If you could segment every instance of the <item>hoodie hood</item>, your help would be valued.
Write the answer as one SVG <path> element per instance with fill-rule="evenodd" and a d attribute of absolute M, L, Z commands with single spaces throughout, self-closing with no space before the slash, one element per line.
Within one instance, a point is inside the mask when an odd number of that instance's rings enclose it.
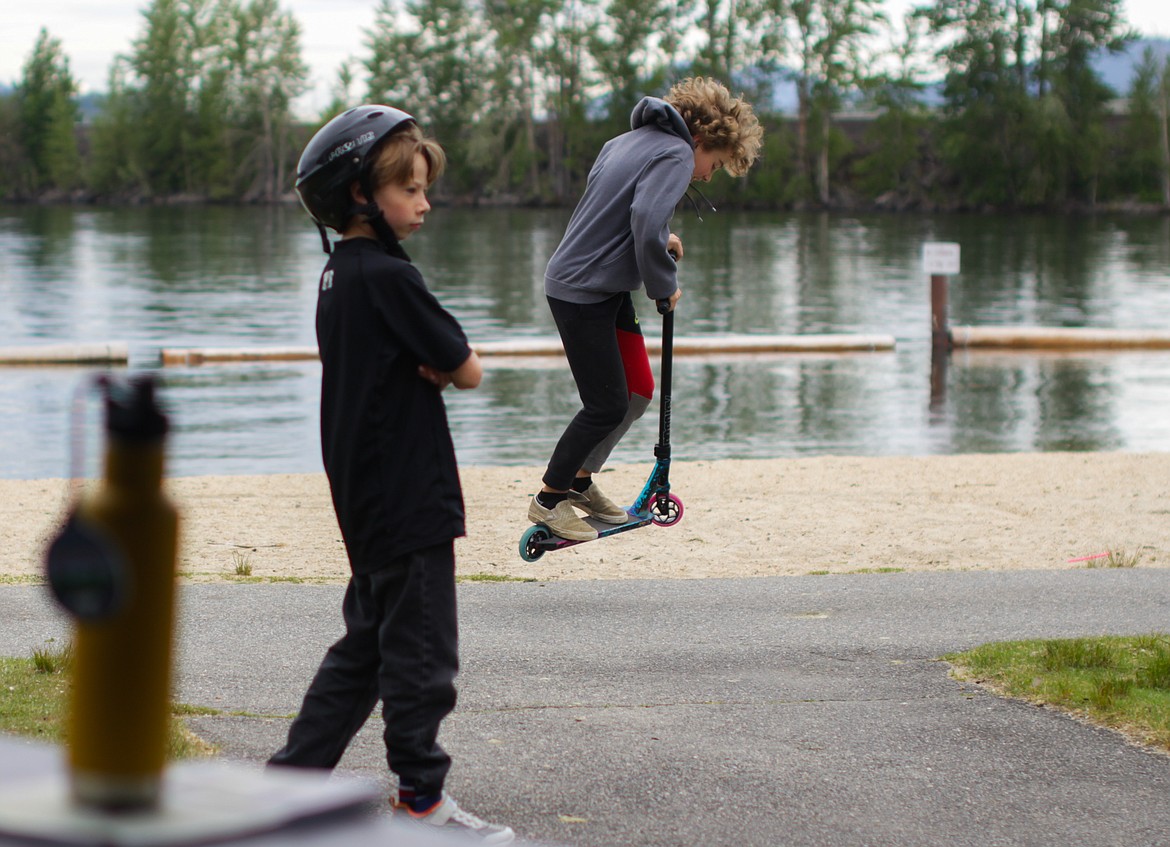
<path fill-rule="evenodd" d="M 646 96 L 634 108 L 631 114 L 631 129 L 636 130 L 645 126 L 653 126 L 660 130 L 677 136 L 685 140 L 694 148 L 694 140 L 684 120 L 677 110 L 664 100 L 656 97 Z"/>

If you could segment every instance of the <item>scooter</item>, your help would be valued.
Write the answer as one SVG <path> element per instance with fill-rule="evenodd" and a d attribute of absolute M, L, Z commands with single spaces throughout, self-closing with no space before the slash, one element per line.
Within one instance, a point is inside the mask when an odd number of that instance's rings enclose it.
<path fill-rule="evenodd" d="M 681 520 L 684 510 L 682 501 L 670 492 L 669 471 L 671 450 L 670 445 L 672 359 L 674 316 L 669 300 L 658 300 L 657 309 L 662 316 L 662 344 L 660 378 L 659 438 L 654 450 L 656 462 L 639 496 L 626 510 L 629 517 L 624 524 L 617 525 L 604 523 L 587 516 L 583 519 L 599 532 L 596 540 L 651 525 L 667 527 L 675 525 Z M 528 562 L 535 562 L 547 552 L 589 542 L 564 539 L 556 535 L 544 524 L 536 524 L 527 529 L 520 538 L 519 551 L 521 558 Z"/>

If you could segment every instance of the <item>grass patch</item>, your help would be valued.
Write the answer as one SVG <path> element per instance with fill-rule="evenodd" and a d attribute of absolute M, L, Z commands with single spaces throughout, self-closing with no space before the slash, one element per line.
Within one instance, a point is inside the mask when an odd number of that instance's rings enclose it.
<path fill-rule="evenodd" d="M 1145 743 L 1170 750 L 1170 634 L 1153 634 L 1133 637 L 1107 637 L 991 643 L 964 653 L 950 654 L 942 658 L 953 664 L 956 678 L 984 683 L 1000 694 L 1061 709 L 1122 732 Z"/>
<path fill-rule="evenodd" d="M 252 576 L 253 570 L 250 553 L 244 553 L 238 550 L 233 550 L 234 571 L 236 576 L 247 577 Z"/>
<path fill-rule="evenodd" d="M 807 571 L 805 575 L 825 576 L 826 575 L 848 575 L 871 574 L 882 574 L 901 573 L 905 572 L 905 568 L 895 567 L 879 567 L 875 568 L 863 568 L 847 571 L 833 571 L 825 569 Z"/>
<path fill-rule="evenodd" d="M 473 573 L 475 574 L 457 575 L 456 582 L 518 582 L 529 583 L 541 581 L 536 578 L 528 577 L 517 577 L 499 574 L 481 573 Z"/>
<path fill-rule="evenodd" d="M 180 579 L 195 583 L 260 584 L 307 584 L 312 585 L 335 584 L 344 584 L 349 577 L 333 576 L 307 577 L 274 575 L 268 576 L 251 575 L 247 576 L 224 572 L 210 571 L 182 571 L 177 574 Z"/>
<path fill-rule="evenodd" d="M 32 657 L 27 659 L 0 657 L 0 731 L 56 744 L 64 744 L 72 650 L 71 643 L 59 644 L 50 641 L 45 647 L 35 650 Z M 214 755 L 214 748 L 192 733 L 182 721 L 180 715 L 196 713 L 184 710 L 193 707 L 173 706 L 168 742 L 168 755 L 172 760 Z"/>
<path fill-rule="evenodd" d="M 1111 551 L 1105 556 L 1089 560 L 1085 566 L 1090 569 L 1127 568 L 1134 568 L 1140 563 L 1141 557 L 1139 553 L 1128 553 L 1124 551 Z"/>
<path fill-rule="evenodd" d="M 45 584 L 46 580 L 42 574 L 31 574 L 19 575 L 9 574 L 7 575 L 0 575 L 0 585 L 34 585 Z"/>

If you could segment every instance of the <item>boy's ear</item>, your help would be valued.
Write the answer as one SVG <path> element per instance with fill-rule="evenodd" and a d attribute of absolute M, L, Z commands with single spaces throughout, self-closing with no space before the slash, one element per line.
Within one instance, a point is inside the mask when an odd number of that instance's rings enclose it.
<path fill-rule="evenodd" d="M 360 181 L 356 180 L 351 183 L 350 188 L 351 197 L 358 205 L 365 205 L 370 201 L 365 196 L 361 187 Z"/>

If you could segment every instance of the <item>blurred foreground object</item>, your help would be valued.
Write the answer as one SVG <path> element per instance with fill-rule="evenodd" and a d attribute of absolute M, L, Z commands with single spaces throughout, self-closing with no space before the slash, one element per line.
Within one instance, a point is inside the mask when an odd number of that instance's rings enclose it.
<path fill-rule="evenodd" d="M 75 619 L 73 643 L 75 651 L 67 739 L 71 792 L 75 804 L 99 810 L 153 809 L 158 807 L 167 752 L 174 623 L 178 514 L 161 490 L 168 421 L 156 402 L 154 377 L 147 375 L 121 380 L 103 379 L 106 442 L 102 478 L 96 489 L 81 496 L 47 554 L 48 579 L 55 595 Z"/>

